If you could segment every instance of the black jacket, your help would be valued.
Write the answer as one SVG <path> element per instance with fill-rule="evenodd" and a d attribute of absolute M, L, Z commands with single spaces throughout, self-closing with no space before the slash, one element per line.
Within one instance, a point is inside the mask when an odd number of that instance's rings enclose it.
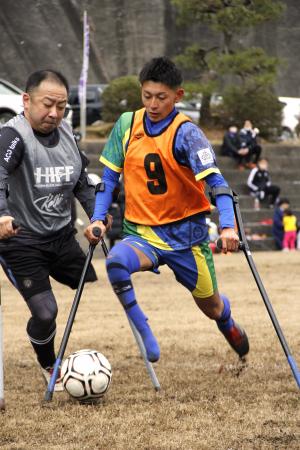
<path fill-rule="evenodd" d="M 266 187 L 271 185 L 271 181 L 270 176 L 268 171 L 264 170 L 262 170 L 256 167 L 250 172 L 247 183 L 248 186 L 252 192 L 261 191 L 265 191 Z"/>
<path fill-rule="evenodd" d="M 224 156 L 234 156 L 238 154 L 237 152 L 242 148 L 242 144 L 239 136 L 238 133 L 232 133 L 228 131 L 224 134 L 223 143 L 221 149 L 221 154 Z"/>
<path fill-rule="evenodd" d="M 257 146 L 257 142 L 256 133 L 255 134 L 254 130 L 250 130 L 243 128 L 242 128 L 239 133 L 239 137 L 241 141 L 243 147 L 246 147 L 250 149 L 255 148 L 253 147 Z"/>

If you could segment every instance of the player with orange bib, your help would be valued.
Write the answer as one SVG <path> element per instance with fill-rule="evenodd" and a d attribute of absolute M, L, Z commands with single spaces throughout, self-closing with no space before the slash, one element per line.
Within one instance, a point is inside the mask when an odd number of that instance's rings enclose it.
<path fill-rule="evenodd" d="M 102 181 L 97 188 L 95 208 L 91 223 L 84 232 L 91 243 L 97 243 L 100 238 L 95 238 L 92 231 L 95 226 L 100 228 L 103 236 L 106 230 L 103 222 L 112 200 L 114 190 L 118 184 L 120 173 L 124 175 L 125 203 L 125 216 L 123 226 L 124 238 L 111 249 L 106 262 L 108 276 L 114 290 L 129 317 L 139 332 L 144 342 L 148 360 L 154 362 L 159 359 L 160 351 L 158 343 L 148 323 L 148 319 L 137 302 L 130 275 L 135 272 L 150 270 L 157 273 L 160 265 L 167 264 L 174 273 L 177 280 L 190 291 L 197 305 L 205 315 L 216 322 L 218 327 L 234 350 L 242 357 L 249 352 L 249 344 L 245 331 L 232 319 L 229 299 L 224 295 L 219 295 L 205 217 L 210 211 L 210 204 L 205 195 L 205 182 L 213 192 L 220 215 L 220 223 L 223 252 L 238 250 L 239 238 L 234 229 L 234 215 L 231 191 L 217 166 L 215 155 L 210 144 L 200 129 L 187 117 L 176 110 L 176 104 L 184 95 L 181 72 L 169 59 L 161 57 L 152 59 L 141 70 L 139 77 L 144 108 L 137 111 L 124 113 L 116 123 L 100 158 L 104 166 Z"/>

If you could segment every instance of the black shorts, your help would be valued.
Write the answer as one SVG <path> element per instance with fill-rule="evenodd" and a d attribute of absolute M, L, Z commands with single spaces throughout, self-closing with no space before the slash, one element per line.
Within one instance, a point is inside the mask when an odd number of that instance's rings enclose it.
<path fill-rule="evenodd" d="M 85 254 L 76 240 L 73 233 L 68 233 L 53 241 L 39 244 L 40 245 L 21 245 L 17 248 L 1 251 L 0 260 L 2 266 L 7 276 L 26 300 L 38 293 L 51 289 L 49 276 L 73 289 L 77 288 L 86 258 Z M 97 276 L 92 265 L 90 265 L 86 277 L 86 281 L 97 281 Z"/>

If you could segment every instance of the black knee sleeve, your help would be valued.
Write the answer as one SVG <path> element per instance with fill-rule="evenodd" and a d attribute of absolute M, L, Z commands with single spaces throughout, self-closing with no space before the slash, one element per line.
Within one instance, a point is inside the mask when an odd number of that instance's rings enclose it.
<path fill-rule="evenodd" d="M 48 290 L 33 296 L 27 300 L 27 304 L 31 312 L 32 316 L 29 320 L 27 326 L 27 332 L 29 336 L 30 340 L 39 344 L 45 344 L 54 337 L 56 329 L 56 324 L 55 320 L 57 315 L 57 306 L 55 298 L 52 291 Z"/>

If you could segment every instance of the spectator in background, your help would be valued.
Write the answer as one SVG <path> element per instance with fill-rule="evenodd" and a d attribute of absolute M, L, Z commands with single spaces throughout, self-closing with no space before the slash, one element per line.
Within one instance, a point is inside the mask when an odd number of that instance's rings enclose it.
<path fill-rule="evenodd" d="M 239 136 L 243 147 L 249 149 L 249 155 L 246 167 L 250 168 L 254 168 L 258 161 L 260 157 L 262 150 L 261 146 L 257 143 L 257 136 L 259 132 L 258 128 L 253 128 L 252 124 L 250 120 L 245 120 L 243 128 L 239 131 Z"/>
<path fill-rule="evenodd" d="M 268 203 L 269 207 L 274 207 L 277 200 L 280 192 L 280 188 L 276 185 L 272 184 L 268 168 L 268 160 L 265 158 L 261 158 L 258 162 L 257 167 L 253 168 L 250 173 L 247 182 L 251 195 L 255 197 L 255 201 L 256 209 L 259 209 L 260 202 L 264 200 Z"/>
<path fill-rule="evenodd" d="M 245 166 L 249 163 L 249 157 L 250 155 L 249 150 L 245 145 L 244 148 L 238 132 L 238 128 L 232 124 L 226 132 L 223 139 L 223 143 L 221 149 L 221 154 L 224 156 L 228 156 L 233 158 L 237 162 L 239 170 L 244 170 Z"/>
<path fill-rule="evenodd" d="M 273 222 L 272 231 L 275 242 L 276 248 L 278 250 L 282 250 L 284 232 L 283 225 L 283 217 L 284 211 L 290 207 L 290 203 L 288 199 L 286 198 L 282 198 L 279 202 L 277 206 L 274 211 Z"/>
<path fill-rule="evenodd" d="M 297 217 L 295 216 L 290 208 L 288 208 L 284 211 L 283 216 L 283 228 L 284 232 L 283 241 L 283 251 L 295 250 L 296 246 L 297 230 Z"/>

